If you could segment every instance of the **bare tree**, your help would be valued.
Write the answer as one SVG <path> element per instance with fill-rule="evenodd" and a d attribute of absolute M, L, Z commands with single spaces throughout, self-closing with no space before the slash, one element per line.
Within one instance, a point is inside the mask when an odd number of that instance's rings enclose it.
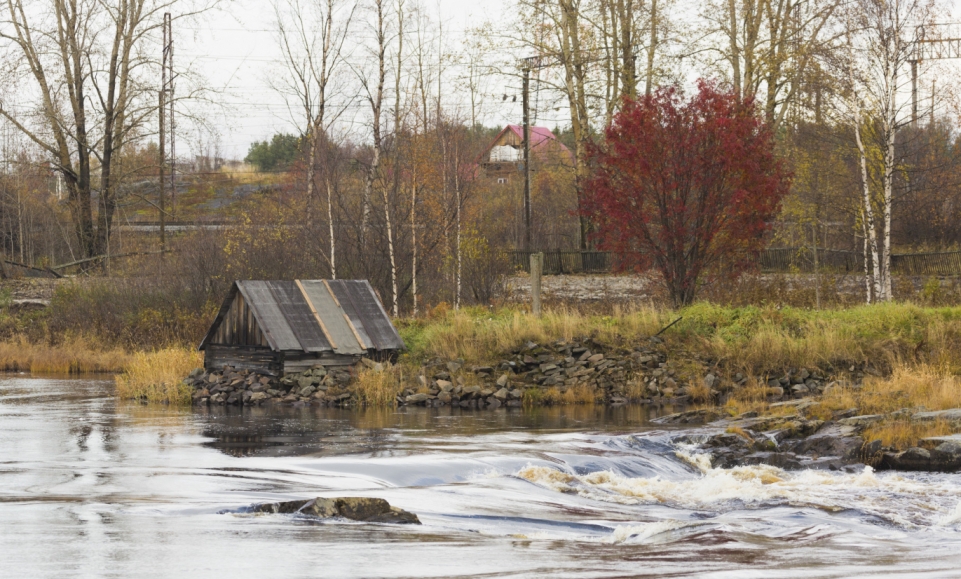
<path fill-rule="evenodd" d="M 161 15 L 178 4 L 177 0 L 53 0 L 45 2 L 24 0 L 4 0 L 6 18 L 0 25 L 0 31 L 9 82 L 23 83 L 25 93 L 35 95 L 37 106 L 0 104 L 0 114 L 51 157 L 56 168 L 64 177 L 75 234 L 83 257 L 93 257 L 106 252 L 118 198 L 118 187 L 114 159 L 127 143 L 145 131 L 144 124 L 158 107 L 151 76 L 155 63 L 144 48 L 161 24 Z"/>
<path fill-rule="evenodd" d="M 339 95 L 332 93 L 334 79 L 343 60 L 343 48 L 357 5 L 342 3 L 337 0 L 285 0 L 274 4 L 280 46 L 286 67 L 280 92 L 293 103 L 287 101 L 291 111 L 297 110 L 298 124 L 305 127 L 303 134 L 307 156 L 306 171 L 306 218 L 308 225 L 312 224 L 316 190 L 317 160 L 321 157 L 323 181 L 326 197 L 329 237 L 329 254 L 323 255 L 331 270 L 331 277 L 336 279 L 336 244 L 334 218 L 334 194 L 335 188 L 332 155 L 336 154 L 336 147 L 331 146 L 331 126 L 344 112 L 349 101 L 336 99 Z"/>
<path fill-rule="evenodd" d="M 706 20 L 714 23 L 714 30 L 724 40 L 713 47 L 727 66 L 734 91 L 743 98 L 759 98 L 763 104 L 767 119 L 777 127 L 782 123 L 791 105 L 800 95 L 803 80 L 819 56 L 832 46 L 839 37 L 831 23 L 845 0 L 724 0 L 709 4 L 705 14 Z"/>

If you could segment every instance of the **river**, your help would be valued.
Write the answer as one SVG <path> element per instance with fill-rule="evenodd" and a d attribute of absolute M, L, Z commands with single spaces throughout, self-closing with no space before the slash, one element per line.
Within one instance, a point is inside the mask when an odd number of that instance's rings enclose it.
<path fill-rule="evenodd" d="M 8 376 L 0 380 L 0 577 L 227 577 L 231 578 L 370 577 L 961 577 L 961 474 L 787 471 L 765 466 L 712 470 L 697 449 L 670 446 L 669 437 L 678 433 L 648 424 L 654 410 L 648 407 L 504 409 L 481 411 L 414 408 L 360 411 L 279 408 L 190 410 L 116 402 L 111 381 Z M 289 515 L 249 515 L 242 511 L 251 504 L 317 496 L 375 496 L 419 515 L 423 526 L 396 526 L 313 520 Z"/>

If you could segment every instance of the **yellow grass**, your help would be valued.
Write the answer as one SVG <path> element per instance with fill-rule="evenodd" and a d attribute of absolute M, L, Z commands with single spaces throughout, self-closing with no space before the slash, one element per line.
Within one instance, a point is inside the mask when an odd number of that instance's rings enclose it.
<path fill-rule="evenodd" d="M 32 343 L 22 336 L 18 336 L 6 341 L 0 342 L 0 371 L 21 371 L 42 374 L 72 374 L 117 372 L 122 370 L 131 359 L 129 354 L 119 349 L 104 350 L 96 347 L 83 337 L 72 337 L 57 345 Z"/>
<path fill-rule="evenodd" d="M 353 387 L 359 398 L 361 404 L 373 407 L 392 407 L 396 405 L 396 397 L 404 388 L 401 378 L 402 367 L 387 364 L 381 372 L 365 368 L 359 371 Z"/>
<path fill-rule="evenodd" d="M 693 402 L 698 403 L 703 403 L 711 400 L 711 392 L 709 387 L 705 384 L 703 380 L 695 380 L 691 380 L 687 388 L 687 393 Z"/>
<path fill-rule="evenodd" d="M 945 368 L 927 364 L 913 365 L 898 364 L 889 377 L 866 377 L 860 388 L 835 386 L 830 389 L 811 406 L 802 411 L 810 419 L 832 420 L 838 413 L 853 410 L 859 415 L 889 414 L 904 409 L 912 413 L 916 411 L 933 411 L 961 408 L 961 378 Z M 883 445 L 899 449 L 915 446 L 924 438 L 957 433 L 959 429 L 944 421 L 914 423 L 907 417 L 894 417 L 884 419 L 866 428 L 862 435 L 866 441 L 880 439 Z M 729 415 L 734 416 L 752 410 L 766 416 L 783 416 L 796 413 L 798 409 L 792 406 L 772 407 L 766 400 L 768 388 L 753 380 L 730 396 L 724 408 Z"/>
<path fill-rule="evenodd" d="M 202 355 L 193 349 L 181 348 L 169 348 L 152 352 L 141 352 L 135 353 L 123 373 L 115 377 L 118 397 L 129 399 L 136 399 L 174 404 L 190 404 L 192 391 L 182 380 L 195 368 L 202 364 Z"/>
<path fill-rule="evenodd" d="M 482 363 L 528 341 L 543 344 L 559 340 L 570 340 L 576 337 L 593 336 L 603 341 L 640 338 L 652 335 L 669 322 L 670 312 L 653 308 L 640 307 L 617 312 L 613 316 L 593 316 L 564 308 L 547 311 L 539 318 L 525 311 L 509 310 L 486 315 L 475 312 L 452 312 L 440 321 L 432 321 L 424 328 L 422 337 L 424 350 L 430 354 L 452 359 L 462 358 L 471 363 Z"/>
<path fill-rule="evenodd" d="M 730 434 L 734 434 L 753 444 L 754 440 L 743 428 L 736 426 L 731 426 L 726 429 L 726 432 Z"/>
<path fill-rule="evenodd" d="M 818 406 L 811 410 L 821 416 L 828 416 L 833 412 L 857 408 L 861 414 L 885 414 L 902 408 L 934 411 L 961 407 L 961 378 L 942 368 L 924 364 L 916 366 L 899 365 L 889 378 L 866 377 L 861 389 L 843 388 L 833 388 L 822 397 Z"/>
<path fill-rule="evenodd" d="M 866 442 L 880 439 L 883 445 L 899 449 L 903 449 L 916 446 L 920 440 L 930 437 L 954 434 L 958 430 L 944 421 L 937 421 L 922 423 L 915 423 L 908 420 L 893 420 L 871 425 L 862 434 Z"/>
<path fill-rule="evenodd" d="M 561 394 L 561 403 L 570 405 L 579 404 L 593 404 L 598 401 L 600 395 L 596 388 L 588 385 L 579 384 L 568 388 L 567 391 Z"/>

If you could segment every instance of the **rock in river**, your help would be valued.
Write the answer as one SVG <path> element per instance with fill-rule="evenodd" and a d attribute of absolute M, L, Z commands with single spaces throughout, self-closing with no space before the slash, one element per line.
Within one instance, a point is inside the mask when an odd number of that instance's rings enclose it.
<path fill-rule="evenodd" d="M 414 514 L 392 506 L 385 500 L 376 498 L 358 497 L 324 498 L 320 497 L 309 501 L 300 500 L 263 504 L 252 507 L 251 512 L 256 513 L 287 514 L 299 514 L 321 518 L 328 518 L 339 517 L 355 521 L 368 522 L 402 524 L 421 524 L 418 517 Z"/>

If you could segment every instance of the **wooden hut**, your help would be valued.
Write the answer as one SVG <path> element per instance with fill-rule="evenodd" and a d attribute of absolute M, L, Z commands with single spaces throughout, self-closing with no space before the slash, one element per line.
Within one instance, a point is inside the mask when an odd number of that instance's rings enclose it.
<path fill-rule="evenodd" d="M 364 357 L 381 360 L 394 358 L 404 348 L 404 344 L 370 284 L 365 280 L 319 280 L 261 281 L 243 280 L 233 284 L 216 318 L 199 347 L 205 354 L 205 368 L 211 371 L 228 365 L 237 369 L 252 369 L 279 376 L 285 374 L 302 372 L 316 365 L 333 366 L 354 364 Z"/>

